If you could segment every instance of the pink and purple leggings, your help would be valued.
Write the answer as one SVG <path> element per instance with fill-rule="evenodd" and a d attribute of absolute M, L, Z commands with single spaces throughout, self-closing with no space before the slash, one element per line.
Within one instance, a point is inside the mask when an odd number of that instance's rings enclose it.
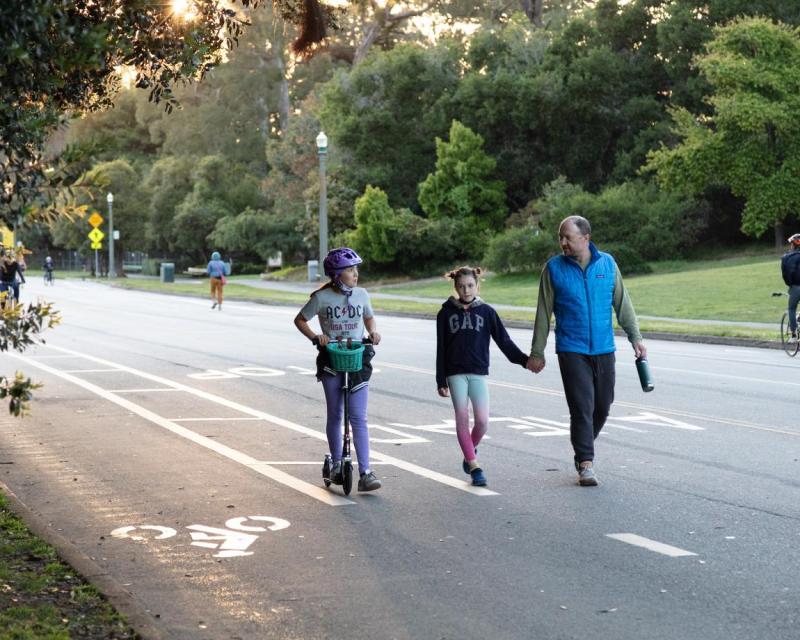
<path fill-rule="evenodd" d="M 327 413 L 326 433 L 330 452 L 334 463 L 342 459 L 344 398 L 343 385 L 344 373 L 340 373 L 335 376 L 325 374 L 321 379 L 326 399 Z M 352 431 L 352 440 L 355 448 L 360 474 L 369 471 L 370 457 L 370 449 L 367 420 L 368 389 L 370 388 L 366 385 L 350 395 L 349 400 L 349 414 Z"/>
<path fill-rule="evenodd" d="M 475 448 L 486 433 L 488 425 L 489 409 L 489 395 L 486 375 L 464 374 L 459 374 L 446 377 L 455 413 L 456 431 L 458 440 L 466 461 L 470 462 L 476 459 Z M 470 430 L 469 411 L 469 405 L 470 399 L 472 403 L 474 422 L 472 430 Z"/>

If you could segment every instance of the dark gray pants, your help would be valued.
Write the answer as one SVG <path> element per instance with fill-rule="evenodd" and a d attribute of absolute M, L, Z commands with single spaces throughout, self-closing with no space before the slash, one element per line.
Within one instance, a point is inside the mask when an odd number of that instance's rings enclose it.
<path fill-rule="evenodd" d="M 615 353 L 611 353 L 594 356 L 566 352 L 558 354 L 559 365 L 563 384 L 570 413 L 570 433 L 576 463 L 594 460 L 594 441 L 604 425 L 614 399 L 615 373 Z"/>
<path fill-rule="evenodd" d="M 798 302 L 800 301 L 800 285 L 792 285 L 789 289 L 788 296 L 788 310 L 789 326 L 791 331 L 794 332 L 797 330 L 797 318 L 796 320 Z"/>

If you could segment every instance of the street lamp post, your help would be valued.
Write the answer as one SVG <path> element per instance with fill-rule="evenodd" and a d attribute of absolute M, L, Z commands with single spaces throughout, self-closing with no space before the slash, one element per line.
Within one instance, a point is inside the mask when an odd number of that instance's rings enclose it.
<path fill-rule="evenodd" d="M 109 263 L 108 278 L 116 278 L 114 256 L 114 238 L 113 215 L 113 204 L 114 198 L 113 193 L 109 192 L 106 199 L 107 199 L 109 214 L 109 238 L 108 242 L 109 252 Z"/>
<path fill-rule="evenodd" d="M 321 183 L 320 190 L 319 221 L 319 251 L 318 278 L 322 278 L 323 268 L 323 262 L 328 252 L 327 198 L 326 161 L 328 139 L 324 132 L 321 130 L 316 138 L 316 142 L 318 150 Z"/>

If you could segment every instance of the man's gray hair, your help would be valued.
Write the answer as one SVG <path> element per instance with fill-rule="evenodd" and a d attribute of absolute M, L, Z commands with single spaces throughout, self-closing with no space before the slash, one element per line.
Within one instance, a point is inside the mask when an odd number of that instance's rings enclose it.
<path fill-rule="evenodd" d="M 585 236 L 591 234 L 591 226 L 588 220 L 581 216 L 577 215 L 567 216 L 560 224 L 559 229 L 566 223 L 569 222 L 573 223 L 576 227 L 580 234 Z"/>

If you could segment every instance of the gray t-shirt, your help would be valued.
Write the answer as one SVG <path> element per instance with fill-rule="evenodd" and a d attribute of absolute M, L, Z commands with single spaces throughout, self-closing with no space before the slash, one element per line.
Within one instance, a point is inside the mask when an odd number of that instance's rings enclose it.
<path fill-rule="evenodd" d="M 352 295 L 348 297 L 329 287 L 315 292 L 301 310 L 301 314 L 306 321 L 310 321 L 314 316 L 318 316 L 323 334 L 333 339 L 341 337 L 345 339 L 349 337 L 355 340 L 362 340 L 365 332 L 364 319 L 374 317 L 368 292 L 363 288 L 358 287 L 354 288 Z"/>

